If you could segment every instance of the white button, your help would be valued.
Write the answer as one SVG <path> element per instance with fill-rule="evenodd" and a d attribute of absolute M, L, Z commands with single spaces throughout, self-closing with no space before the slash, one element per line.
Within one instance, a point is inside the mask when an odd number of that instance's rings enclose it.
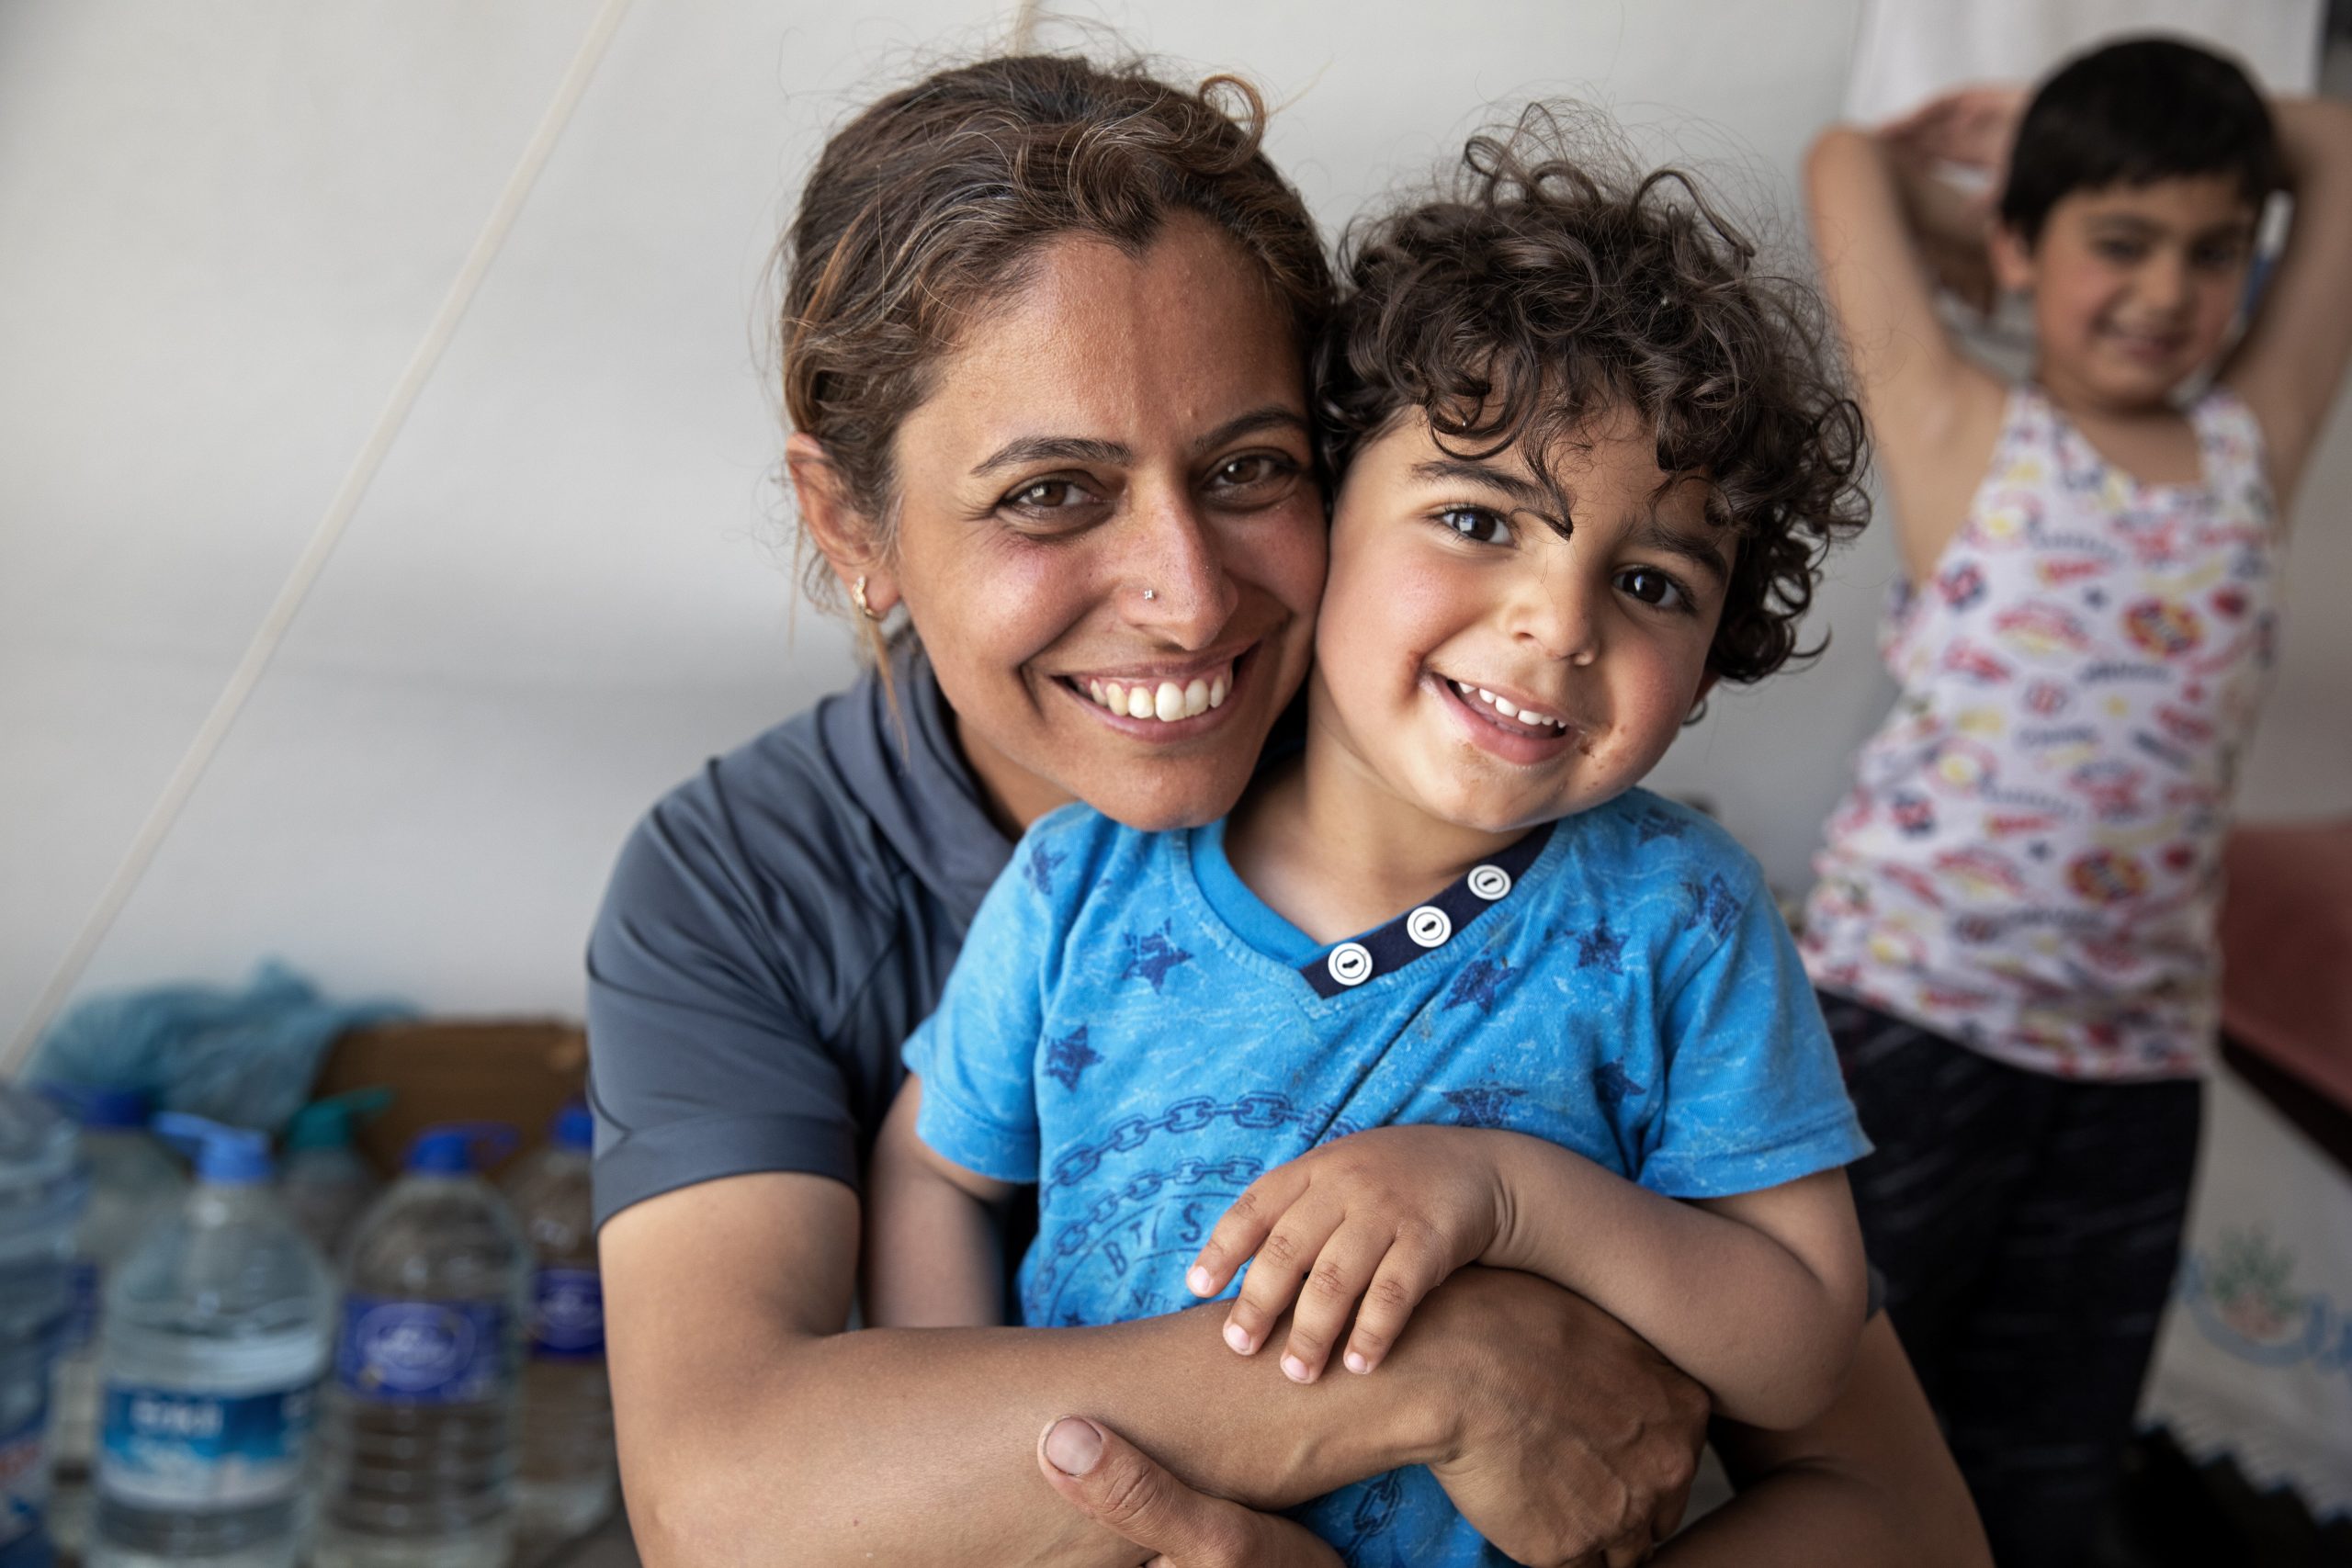
<path fill-rule="evenodd" d="M 1498 866 L 1482 863 L 1472 870 L 1467 878 L 1467 886 L 1474 895 L 1488 902 L 1498 900 L 1510 891 L 1513 883 L 1510 874 Z"/>
<path fill-rule="evenodd" d="M 1371 977 L 1374 962 L 1368 950 L 1360 942 L 1347 942 L 1334 948 L 1327 958 L 1327 969 L 1332 979 L 1342 986 L 1351 987 L 1360 984 Z"/>
<path fill-rule="evenodd" d="M 1434 949 L 1445 943 L 1453 933 L 1452 920 L 1444 910 L 1432 905 L 1424 905 L 1410 911 L 1406 919 L 1406 931 L 1412 941 L 1424 949 Z"/>

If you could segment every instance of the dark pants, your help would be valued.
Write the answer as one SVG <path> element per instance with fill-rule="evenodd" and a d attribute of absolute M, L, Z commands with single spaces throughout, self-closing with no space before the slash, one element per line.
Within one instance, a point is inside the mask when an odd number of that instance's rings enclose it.
<path fill-rule="evenodd" d="M 2076 1568 L 2085 1560 L 2109 1503 L 2178 1255 L 2198 1139 L 2202 1089 L 2194 1081 L 2114 1084 L 2070 1082 L 2007 1066 L 1845 998 L 1821 998 L 1855 1105 L 1877 1151 L 1849 1168 L 1870 1258 L 1887 1278 L 1887 1308 L 1938 1413 L 1986 1526 L 1998 1568 Z"/>

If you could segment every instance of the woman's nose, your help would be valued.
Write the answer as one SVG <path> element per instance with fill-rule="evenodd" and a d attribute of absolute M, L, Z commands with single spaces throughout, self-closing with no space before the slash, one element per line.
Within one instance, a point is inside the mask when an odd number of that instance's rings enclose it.
<path fill-rule="evenodd" d="M 1146 499 L 1136 513 L 1130 560 L 1121 562 L 1117 576 L 1123 583 L 1122 608 L 1130 624 L 1152 631 L 1181 649 L 1208 647 L 1224 632 L 1238 606 L 1238 592 L 1226 564 L 1221 542 L 1188 491 Z"/>

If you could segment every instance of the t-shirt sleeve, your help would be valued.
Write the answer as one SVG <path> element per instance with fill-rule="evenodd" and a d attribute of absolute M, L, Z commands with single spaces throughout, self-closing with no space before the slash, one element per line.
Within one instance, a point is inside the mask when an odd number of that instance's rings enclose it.
<path fill-rule="evenodd" d="M 825 944 L 794 936 L 798 915 L 773 874 L 757 869 L 731 831 L 707 777 L 671 795 L 639 824 L 618 859 L 587 953 L 591 1104 L 597 1120 L 594 1183 L 596 1223 L 643 1199 L 696 1183 L 751 1172 L 798 1170 L 859 1182 L 859 1134 L 845 1074 L 823 1041 L 788 954 L 821 963 Z"/>
<path fill-rule="evenodd" d="M 1750 863 L 1738 878 L 1714 874 L 1689 885 L 1694 908 L 1691 929 L 1713 945 L 1678 986 L 1666 1012 L 1667 1090 L 1663 1111 L 1651 1123 L 1638 1179 L 1646 1188 L 1679 1199 L 1716 1198 L 1757 1191 L 1852 1162 L 1871 1150 L 1844 1088 L 1831 1041 L 1788 929 Z"/>
<path fill-rule="evenodd" d="M 1035 1079 L 1036 1052 L 1045 1025 L 1046 987 L 1068 914 L 1048 869 L 1067 857 L 1054 847 L 1069 818 L 1058 812 L 1035 824 L 982 903 L 936 1010 L 919 1028 L 905 1050 L 909 1069 L 922 1080 L 917 1134 L 934 1152 L 967 1169 L 1000 1181 L 1028 1185 L 1036 1181 L 1040 1145 Z"/>

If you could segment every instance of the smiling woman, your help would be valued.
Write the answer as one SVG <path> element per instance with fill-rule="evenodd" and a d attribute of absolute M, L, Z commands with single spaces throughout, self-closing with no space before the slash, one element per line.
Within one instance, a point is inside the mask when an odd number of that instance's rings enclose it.
<path fill-rule="evenodd" d="M 1094 1452 L 1151 1457 L 1219 1498 L 1282 1507 L 1404 1464 L 1430 1464 L 1476 1528 L 1524 1561 L 1634 1561 L 1679 1518 L 1707 1411 L 1695 1386 L 1611 1317 L 1531 1275 L 1470 1269 L 1432 1293 L 1381 1375 L 1301 1403 L 1272 1364 L 1232 1357 L 1209 1313 L 1176 1313 L 1112 1328 L 874 1329 L 847 1335 L 870 1150 L 904 1072 L 901 1046 L 937 1001 L 978 908 L 1032 820 L 1074 798 L 1143 829 L 1202 824 L 1229 811 L 1303 679 L 1327 555 L 1305 365 L 1331 305 L 1329 267 L 1304 205 L 1259 152 L 1260 100 L 1227 80 L 1193 91 L 1069 58 L 984 60 L 886 96 L 841 128 L 812 173 L 783 252 L 786 460 L 806 531 L 812 596 L 854 606 L 876 669 L 855 687 L 748 742 L 656 803 L 621 853 L 588 953 L 595 1182 L 617 1428 L 632 1525 L 649 1560 L 670 1564 L 766 1560 L 786 1540 L 795 1562 L 1133 1563 L 1137 1551 L 1038 1484 L 1038 1433 L 1062 1415 L 1099 1416 L 1136 1442 Z M 1219 1504 L 1222 1555 L 1169 1557 L 1175 1568 L 1331 1561 L 1295 1524 Z M 1084 1509 L 1112 1515 L 1144 1494 L 1054 1473 Z M 981 1278 L 1002 1279 L 993 1237 L 969 1238 Z M 1024 852 L 1018 874 L 1051 883 L 1053 860 Z M 1136 943 L 1127 965 L 1173 961 Z M 1748 1511 L 1769 1540 L 1779 1511 Z M 1057 1045 L 1080 1071 L 1084 1041 Z"/>

